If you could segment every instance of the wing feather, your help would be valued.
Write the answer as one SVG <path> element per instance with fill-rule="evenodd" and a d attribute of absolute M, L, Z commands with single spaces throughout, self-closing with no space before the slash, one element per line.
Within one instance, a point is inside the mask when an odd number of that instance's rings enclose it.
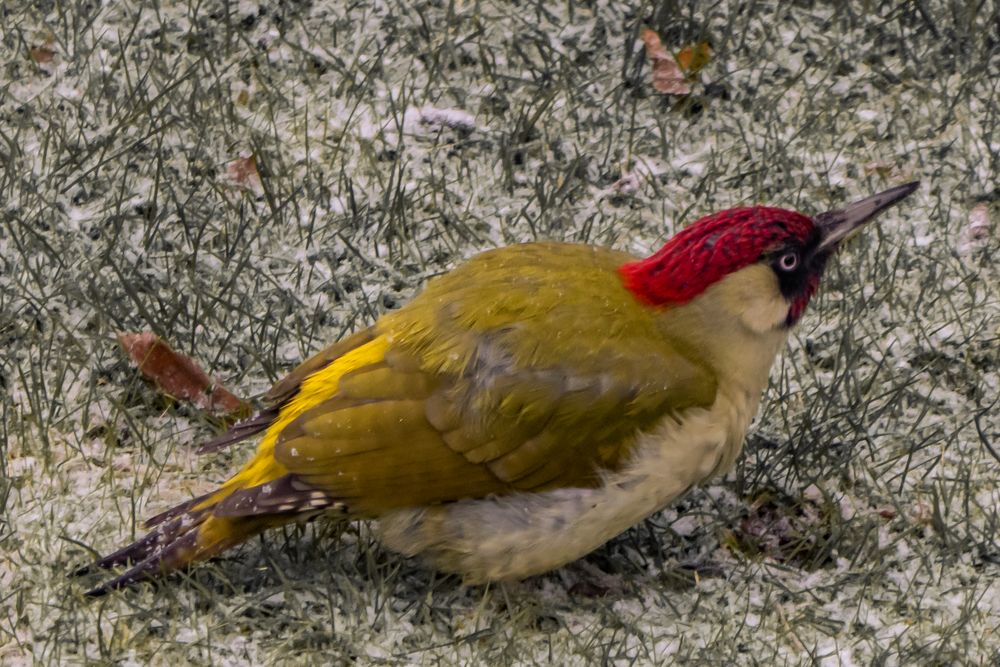
<path fill-rule="evenodd" d="M 595 486 L 607 469 L 615 469 L 628 459 L 636 436 L 666 416 L 714 401 L 715 379 L 704 363 L 672 345 L 657 327 L 654 314 L 623 289 L 615 271 L 623 256 L 576 246 L 559 246 L 555 256 L 539 260 L 540 246 L 522 246 L 523 253 L 499 251 L 478 256 L 463 267 L 433 282 L 407 307 L 383 317 L 375 327 L 343 342 L 348 348 L 382 335 L 387 343 L 383 356 L 340 377 L 336 394 L 304 411 L 279 433 L 273 457 L 296 480 L 328 498 L 342 499 L 352 513 L 374 515 L 392 509 L 562 486 Z M 287 401 L 312 367 L 322 368 L 339 343 L 303 364 L 304 371 L 275 385 L 271 400 Z M 572 283 L 582 286 L 551 298 L 551 286 Z"/>

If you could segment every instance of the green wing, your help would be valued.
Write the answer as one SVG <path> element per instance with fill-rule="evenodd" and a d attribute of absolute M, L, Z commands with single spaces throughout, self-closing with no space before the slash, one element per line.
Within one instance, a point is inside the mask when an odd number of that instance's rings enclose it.
<path fill-rule="evenodd" d="M 392 508 L 564 486 L 597 485 L 604 470 L 619 468 L 627 459 L 636 435 L 665 417 L 715 400 L 715 378 L 702 363 L 675 347 L 657 327 L 655 311 L 639 303 L 622 286 L 615 269 L 630 257 L 612 251 L 575 245 L 531 244 L 482 253 L 451 273 L 434 280 L 407 306 L 380 319 L 371 335 L 384 336 L 389 344 L 383 360 L 342 376 L 337 395 L 307 411 L 281 433 L 274 454 L 296 479 L 343 501 L 357 513 L 376 514 Z"/>

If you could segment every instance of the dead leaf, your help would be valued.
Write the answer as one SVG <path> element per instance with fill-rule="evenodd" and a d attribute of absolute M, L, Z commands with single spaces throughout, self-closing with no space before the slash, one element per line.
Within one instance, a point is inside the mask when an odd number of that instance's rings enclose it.
<path fill-rule="evenodd" d="M 883 506 L 875 509 L 875 513 L 879 516 L 884 519 L 890 520 L 895 518 L 897 514 L 896 508 L 889 506 Z"/>
<path fill-rule="evenodd" d="M 255 155 L 252 154 L 248 156 L 238 158 L 228 163 L 226 170 L 228 176 L 231 181 L 237 185 L 255 190 L 261 186 L 261 179 L 257 167 Z"/>
<path fill-rule="evenodd" d="M 118 334 L 118 341 L 128 355 L 137 365 L 140 372 L 155 383 L 165 393 L 179 399 L 187 400 L 200 409 L 230 414 L 248 412 L 248 405 L 212 379 L 190 358 L 173 350 L 168 344 L 151 332 L 127 333 Z"/>
<path fill-rule="evenodd" d="M 706 41 L 683 47 L 676 55 L 676 62 L 689 79 L 706 66 L 711 59 L 712 51 L 710 43 Z"/>
<path fill-rule="evenodd" d="M 640 35 L 645 46 L 646 54 L 652 66 L 652 85 L 655 90 L 662 93 L 680 95 L 685 95 L 691 93 L 691 88 L 684 71 L 673 56 L 663 47 L 660 37 L 654 30 L 647 28 L 642 28 Z"/>
<path fill-rule="evenodd" d="M 41 65 L 50 63 L 55 59 L 56 52 L 46 45 L 31 47 L 29 50 L 29 57 L 37 64 Z"/>
<path fill-rule="evenodd" d="M 54 47 L 55 43 L 55 36 L 50 32 L 43 32 L 36 36 L 38 40 L 34 46 L 29 47 L 28 52 L 29 58 L 44 71 L 50 71 L 52 66 L 57 56 L 57 52 Z"/>

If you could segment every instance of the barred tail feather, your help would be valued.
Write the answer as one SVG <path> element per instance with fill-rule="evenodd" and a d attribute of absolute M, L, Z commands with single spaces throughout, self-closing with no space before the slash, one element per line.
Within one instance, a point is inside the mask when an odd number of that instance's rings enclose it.
<path fill-rule="evenodd" d="M 147 529 L 152 529 L 169 520 L 192 512 L 192 510 L 209 499 L 213 495 L 218 492 L 214 491 L 196 497 L 181 503 L 146 520 L 143 525 Z"/>
<path fill-rule="evenodd" d="M 128 570 L 88 591 L 87 596 L 99 596 L 122 587 L 179 569 L 189 564 L 209 558 L 247 539 L 269 527 L 269 522 L 248 520 L 236 521 L 215 518 L 206 509 L 192 512 L 186 512 L 160 523 L 146 535 L 137 541 L 107 556 L 96 563 L 97 567 L 106 569 L 126 565 L 132 565 Z M 212 526 L 219 522 L 225 522 L 228 526 Z"/>
<path fill-rule="evenodd" d="M 128 564 L 133 564 L 126 572 L 87 591 L 86 595 L 93 597 L 104 595 L 110 591 L 179 567 L 184 553 L 192 552 L 197 535 L 196 529 L 182 527 L 185 521 L 192 522 L 191 515 L 185 515 L 161 524 L 137 541 L 103 558 L 95 566 L 106 569 Z M 91 568 L 87 568 L 77 574 L 88 572 Z"/>
<path fill-rule="evenodd" d="M 86 592 L 90 596 L 99 596 L 119 588 L 164 574 L 212 557 L 268 529 L 296 521 L 305 521 L 325 512 L 347 512 L 345 504 L 291 475 L 286 475 L 269 482 L 222 495 L 218 492 L 190 500 L 152 518 L 146 524 L 153 529 L 139 540 L 99 560 L 94 566 L 104 569 L 132 565 L 126 572 Z M 76 572 L 83 575 L 93 569 L 88 567 Z M 212 495 L 220 495 L 214 502 L 210 500 Z"/>

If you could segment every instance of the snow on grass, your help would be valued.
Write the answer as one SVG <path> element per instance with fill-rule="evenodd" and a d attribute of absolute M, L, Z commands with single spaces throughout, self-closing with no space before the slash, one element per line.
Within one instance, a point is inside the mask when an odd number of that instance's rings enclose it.
<path fill-rule="evenodd" d="M 1000 604 L 996 465 L 982 440 L 1000 450 L 1000 302 L 996 222 L 967 245 L 969 215 L 977 205 L 998 219 L 998 10 L 908 5 L 867 11 L 776 5 L 661 6 L 644 15 L 619 4 L 180 2 L 168 3 L 14 3 L 0 24 L 5 56 L 0 64 L 0 412 L 0 663 L 249 663 L 304 662 L 532 664 L 657 663 L 686 659 L 739 664 L 986 664 L 998 660 Z M 870 192 L 919 177 L 922 188 L 842 253 L 780 362 L 738 470 L 599 549 L 581 563 L 521 584 L 471 588 L 383 550 L 368 527 L 318 523 L 274 532 L 192 572 L 93 601 L 68 573 L 136 535 L 142 518 L 212 487 L 247 455 L 246 448 L 202 458 L 192 450 L 220 424 L 144 385 L 117 349 L 116 332 L 152 329 L 243 396 L 257 396 L 298 360 L 407 300 L 426 279 L 491 246 L 547 238 L 612 245 L 642 254 L 708 210 L 761 202 L 818 213 Z M 715 53 L 686 101 L 652 94 L 638 30 L 654 26 L 669 47 L 709 39 Z M 234 180 L 229 166 L 251 160 L 259 178 Z"/>

